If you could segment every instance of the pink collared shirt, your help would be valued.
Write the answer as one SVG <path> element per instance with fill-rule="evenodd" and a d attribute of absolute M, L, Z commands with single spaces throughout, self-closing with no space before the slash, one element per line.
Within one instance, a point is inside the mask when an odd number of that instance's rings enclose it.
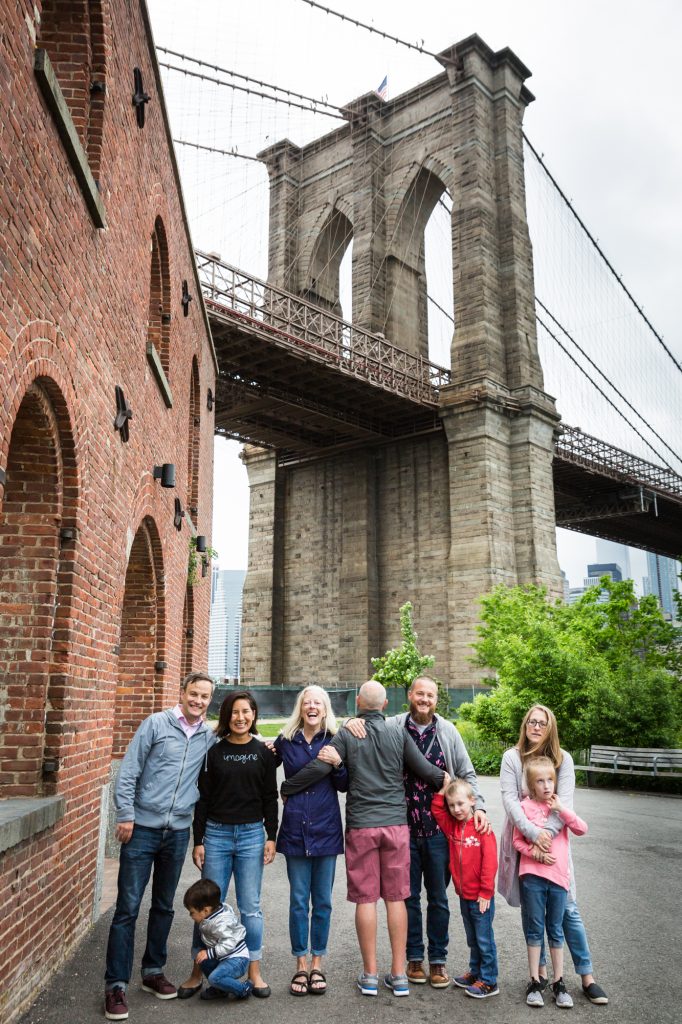
<path fill-rule="evenodd" d="M 195 723 L 189 723 L 186 718 L 183 712 L 182 705 L 179 703 L 171 710 L 178 720 L 187 738 L 190 739 L 202 725 L 203 719 L 201 719 Z"/>

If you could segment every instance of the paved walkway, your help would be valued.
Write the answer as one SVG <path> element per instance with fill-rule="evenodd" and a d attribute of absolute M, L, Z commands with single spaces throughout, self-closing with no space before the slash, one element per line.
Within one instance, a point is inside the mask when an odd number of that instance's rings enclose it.
<path fill-rule="evenodd" d="M 682 847 L 682 802 L 673 798 L 584 789 L 577 794 L 576 809 L 590 824 L 590 835 L 573 840 L 580 908 L 587 925 L 598 978 L 612 998 L 609 1007 L 593 1007 L 582 995 L 572 968 L 565 972 L 576 1004 L 571 1019 L 630 1024 L 654 1020 L 661 1024 L 679 1022 L 680 855 Z M 207 1003 L 199 1000 L 160 1002 L 133 983 L 129 991 L 130 1024 L 208 1024 L 238 1015 L 250 1024 L 276 1020 L 277 1024 L 371 1022 L 480 1020 L 494 1024 L 515 1024 L 535 1019 L 538 1014 L 524 1003 L 525 953 L 518 912 L 499 900 L 495 921 L 500 967 L 500 996 L 477 1003 L 456 989 L 434 991 L 428 986 L 413 986 L 410 999 L 397 999 L 385 988 L 375 1000 L 361 996 L 354 986 L 359 964 L 351 905 L 347 903 L 343 861 L 339 860 L 327 975 L 330 989 L 324 997 L 293 998 L 287 991 L 293 966 L 287 937 L 288 891 L 284 859 L 280 856 L 265 872 L 263 898 L 266 926 L 264 976 L 273 988 L 272 998 L 243 1004 Z M 22 1024 L 79 1024 L 102 1020 L 103 958 L 112 910 L 106 912 L 73 956 L 22 1018 Z M 180 901 L 183 890 L 197 875 L 188 858 L 177 901 L 166 974 L 178 984 L 189 970 L 190 920 Z M 456 898 L 451 890 L 451 946 L 448 966 L 451 974 L 466 967 L 467 955 Z M 499 835 L 502 817 L 497 779 L 481 780 L 495 832 Z M 389 960 L 383 912 L 380 916 L 380 964 L 387 970 Z M 545 1013 L 558 1013 L 548 998 Z"/>

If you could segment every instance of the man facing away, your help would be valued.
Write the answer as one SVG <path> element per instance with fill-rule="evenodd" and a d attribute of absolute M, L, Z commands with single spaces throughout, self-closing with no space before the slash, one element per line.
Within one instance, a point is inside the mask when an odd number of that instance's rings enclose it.
<path fill-rule="evenodd" d="M 404 766 L 439 789 L 448 774 L 431 764 L 420 754 L 407 731 L 388 726 L 383 713 L 387 701 L 384 686 L 372 680 L 360 688 L 357 699 L 358 713 L 366 732 L 366 739 L 360 740 L 347 730 L 341 730 L 313 761 L 281 786 L 284 797 L 307 789 L 341 762 L 345 763 L 350 778 L 346 807 L 346 863 L 348 900 L 356 904 L 355 925 L 364 967 L 358 978 L 358 986 L 364 995 L 376 996 L 378 987 L 376 943 L 378 898 L 384 899 L 392 956 L 391 972 L 385 976 L 384 983 L 397 997 L 410 995 L 405 968 L 407 917 L 404 900 L 410 895 L 409 860 L 409 834 L 403 783 Z"/>
<path fill-rule="evenodd" d="M 427 896 L 426 929 L 429 965 L 429 981 L 433 988 L 447 988 L 451 982 L 446 969 L 449 936 L 449 907 L 447 889 L 450 880 L 448 840 L 439 828 L 431 812 L 431 801 L 437 790 L 408 768 L 405 773 L 405 795 L 410 836 L 410 894 L 406 901 L 407 913 L 407 977 L 412 983 L 422 984 L 428 981 L 423 965 L 425 951 L 421 902 L 422 878 Z M 464 779 L 471 784 L 475 794 L 474 828 L 485 833 L 490 830 L 485 811 L 485 802 L 479 791 L 475 772 L 460 734 L 453 724 L 437 714 L 438 690 L 436 682 L 428 676 L 419 676 L 413 680 L 408 693 L 409 711 L 389 719 L 387 724 L 409 734 L 425 758 L 434 766 L 446 771 L 451 777 Z M 345 725 L 360 739 L 364 734 L 362 719 L 353 719 Z"/>
<path fill-rule="evenodd" d="M 188 844 L 193 811 L 198 797 L 197 781 L 200 769 L 216 737 L 203 720 L 212 697 L 214 684 L 210 676 L 200 671 L 186 676 L 181 685 L 180 700 L 174 708 L 153 714 L 140 724 L 123 758 L 115 787 L 116 837 L 121 844 L 116 908 L 110 929 L 106 957 L 105 986 L 105 1017 L 110 1020 L 128 1019 L 126 989 L 132 973 L 135 927 L 142 899 L 153 869 L 154 873 L 146 943 L 141 965 L 142 989 L 164 1000 L 176 998 L 177 990 L 164 976 L 168 937 L 174 914 L 173 903 Z"/>

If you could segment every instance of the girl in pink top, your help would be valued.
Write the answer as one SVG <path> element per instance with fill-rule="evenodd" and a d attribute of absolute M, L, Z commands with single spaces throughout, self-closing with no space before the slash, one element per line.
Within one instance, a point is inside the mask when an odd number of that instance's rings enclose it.
<path fill-rule="evenodd" d="M 543 829 L 552 810 L 556 812 L 565 826 L 553 839 L 550 852 L 540 862 L 534 855 L 535 848 L 518 829 L 514 828 L 513 845 L 520 853 L 519 876 L 521 888 L 521 902 L 526 914 L 527 924 L 526 936 L 529 968 L 531 979 L 527 994 L 528 1005 L 542 1006 L 542 989 L 539 979 L 539 960 L 545 927 L 547 932 L 554 977 L 553 994 L 558 1007 L 569 1008 L 574 1004 L 563 983 L 563 951 L 564 937 L 562 923 L 570 881 L 568 828 L 576 835 L 586 834 L 588 825 L 561 802 L 555 791 L 556 783 L 556 771 L 551 759 L 544 757 L 530 759 L 526 766 L 526 783 L 529 794 L 521 803 L 521 807 L 528 820 Z"/>

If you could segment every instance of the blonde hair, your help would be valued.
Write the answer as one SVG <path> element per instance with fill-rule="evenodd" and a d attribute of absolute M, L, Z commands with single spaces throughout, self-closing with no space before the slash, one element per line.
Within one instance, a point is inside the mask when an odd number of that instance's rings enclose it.
<path fill-rule="evenodd" d="M 328 692 L 318 685 L 310 685 L 305 687 L 298 693 L 292 713 L 281 730 L 281 735 L 288 740 L 293 739 L 294 735 L 303 728 L 303 721 L 302 706 L 306 694 L 312 693 L 323 702 L 323 714 L 321 729 L 331 735 L 335 735 L 338 729 L 336 719 L 332 709 Z"/>
<path fill-rule="evenodd" d="M 446 798 L 459 790 L 464 791 L 469 799 L 474 800 L 476 799 L 476 795 L 472 786 L 468 781 L 468 780 L 456 777 L 449 783 L 444 792 Z"/>
<path fill-rule="evenodd" d="M 520 727 L 519 739 L 516 745 L 520 755 L 521 761 L 524 768 L 529 758 L 548 757 L 557 772 L 564 758 L 559 741 L 557 724 L 555 714 L 547 707 L 540 704 L 533 704 L 525 714 Z M 526 733 L 527 724 L 532 714 L 536 710 L 541 711 L 547 718 L 548 726 L 542 739 L 534 746 L 528 739 Z"/>
<path fill-rule="evenodd" d="M 534 788 L 536 777 L 543 772 L 551 772 L 556 786 L 557 776 L 556 769 L 550 757 L 544 756 L 532 757 L 527 760 L 524 770 L 525 772 L 526 786 L 530 797 L 535 800 Z"/>

